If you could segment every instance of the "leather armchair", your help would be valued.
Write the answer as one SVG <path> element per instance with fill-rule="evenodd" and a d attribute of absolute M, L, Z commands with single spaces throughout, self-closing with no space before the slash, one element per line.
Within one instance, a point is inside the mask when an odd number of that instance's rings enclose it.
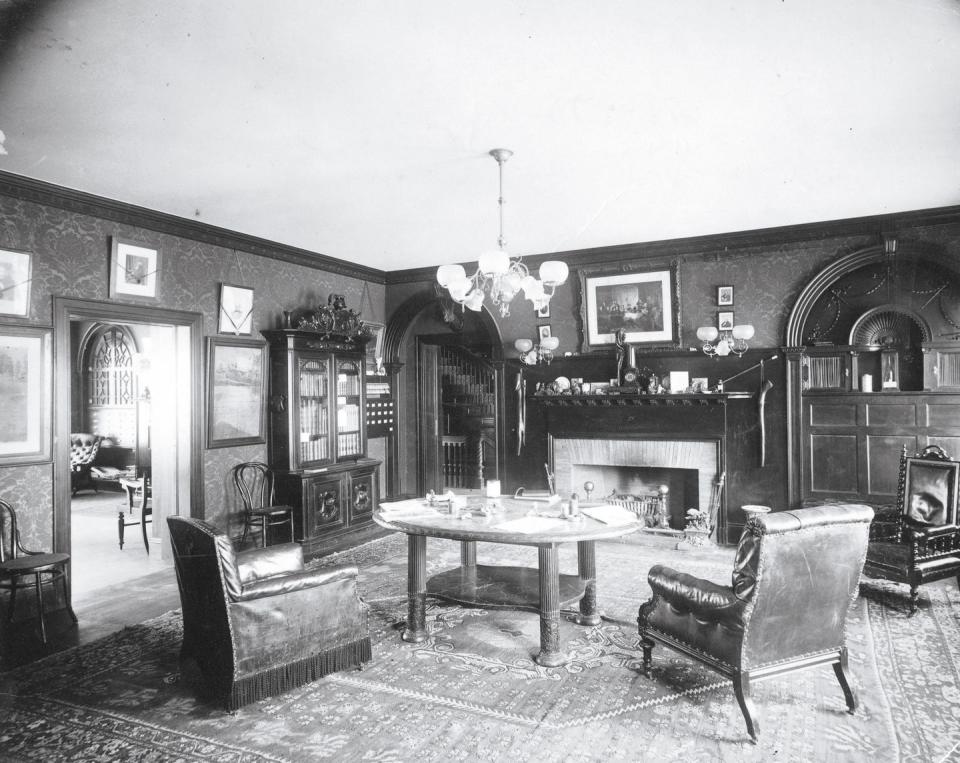
<path fill-rule="evenodd" d="M 863 504 L 833 505 L 754 517 L 749 520 L 738 544 L 730 586 L 721 585 L 658 565 L 651 568 L 647 577 L 654 597 L 641 606 L 638 620 L 645 675 L 649 675 L 653 647 L 657 642 L 673 648 L 733 680 L 734 691 L 752 740 L 756 741 L 759 729 L 749 692 L 751 682 L 815 665 L 832 664 L 851 714 L 857 703 L 846 676 L 845 617 L 856 594 L 866 552 L 872 508 Z"/>
<path fill-rule="evenodd" d="M 204 521 L 174 516 L 167 518 L 183 612 L 184 634 L 180 661 L 195 660 L 207 691 L 230 710 L 299 686 L 333 672 L 358 666 L 372 658 L 367 622 L 368 606 L 358 597 L 355 565 L 305 569 L 301 545 L 292 542 L 236 553 L 229 537 Z"/>
<path fill-rule="evenodd" d="M 74 496 L 80 489 L 93 489 L 96 493 L 97 487 L 91 476 L 91 469 L 98 453 L 101 441 L 101 436 L 87 433 L 72 433 L 70 437 L 71 449 L 70 455 L 71 463 L 71 489 Z"/>

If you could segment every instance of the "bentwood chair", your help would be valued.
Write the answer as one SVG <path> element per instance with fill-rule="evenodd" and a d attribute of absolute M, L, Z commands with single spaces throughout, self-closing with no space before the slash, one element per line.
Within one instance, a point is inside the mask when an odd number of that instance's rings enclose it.
<path fill-rule="evenodd" d="M 230 710 L 311 682 L 332 672 L 358 667 L 372 658 L 368 629 L 368 608 L 358 595 L 356 565 L 305 568 L 302 547 L 294 542 L 236 552 L 228 536 L 202 520 L 173 516 L 167 518 L 183 614 L 183 640 L 179 659 L 197 664 L 206 693 Z"/>
<path fill-rule="evenodd" d="M 36 594 L 36 600 L 42 643 L 47 644 L 43 590 L 45 583 L 49 583 L 51 589 L 60 581 L 67 610 L 74 623 L 78 620 L 70 605 L 66 584 L 66 567 L 71 557 L 65 553 L 47 553 L 27 550 L 22 545 L 15 510 L 6 502 L 0 499 L 0 590 L 9 591 L 7 622 L 12 622 L 16 607 L 18 590 L 31 586 L 30 577 Z"/>
<path fill-rule="evenodd" d="M 245 545 L 248 534 L 253 530 L 260 531 L 262 548 L 267 546 L 270 528 L 289 526 L 289 541 L 294 541 L 293 507 L 286 505 L 275 505 L 273 472 L 262 462 L 249 462 L 236 465 L 232 470 L 234 483 L 243 505 L 244 515 L 244 529 L 241 541 L 241 546 Z"/>
<path fill-rule="evenodd" d="M 647 575 L 654 597 L 640 607 L 638 620 L 644 673 L 649 675 L 654 642 L 664 644 L 730 678 L 751 739 L 756 742 L 759 729 L 750 695 L 751 682 L 818 665 L 832 665 L 851 714 L 857 701 L 847 679 L 846 614 L 856 594 L 865 556 L 873 509 L 865 504 L 832 505 L 756 516 L 748 520 L 737 549 L 730 586 L 725 586 L 656 564 Z"/>

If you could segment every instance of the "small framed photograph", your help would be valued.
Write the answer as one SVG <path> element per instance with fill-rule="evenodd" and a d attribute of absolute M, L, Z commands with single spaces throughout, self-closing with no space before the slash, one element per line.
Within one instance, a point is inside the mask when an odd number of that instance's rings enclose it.
<path fill-rule="evenodd" d="M 128 296 L 151 299 L 156 299 L 158 295 L 158 281 L 160 265 L 160 251 L 117 237 L 113 237 L 111 247 L 110 282 L 110 297 Z"/>
<path fill-rule="evenodd" d="M 538 319 L 543 318 L 550 318 L 550 303 L 548 303 L 541 308 L 535 310 L 535 314 Z"/>
<path fill-rule="evenodd" d="M 717 326 L 720 331 L 731 331 L 734 326 L 734 311 L 718 311 L 717 316 Z"/>
<path fill-rule="evenodd" d="M 538 337 L 541 342 L 543 339 L 551 337 L 551 329 L 550 325 L 539 325 L 538 328 Z"/>
<path fill-rule="evenodd" d="M 266 408 L 265 404 L 268 369 L 268 361 L 265 343 L 257 340 L 220 337 L 207 337 L 207 416 L 207 448 L 215 448 L 264 443 L 266 439 Z"/>
<path fill-rule="evenodd" d="M 26 317 L 29 312 L 32 275 L 32 255 L 28 253 L 6 250 L 0 250 L 0 314 Z"/>
<path fill-rule="evenodd" d="M 369 331 L 372 338 L 367 342 L 366 347 L 365 372 L 367 376 L 383 375 L 385 371 L 383 364 L 383 354 L 385 334 L 385 324 L 376 322 L 365 321 L 364 325 Z"/>
<path fill-rule="evenodd" d="M 705 393 L 709 391 L 708 380 L 706 377 L 693 377 L 690 381 L 690 388 L 693 393 Z"/>
<path fill-rule="evenodd" d="M 219 321 L 219 334 L 248 335 L 252 334 L 252 315 L 254 290 L 251 288 L 222 283 L 221 287 Z"/>
<path fill-rule="evenodd" d="M 734 286 L 723 285 L 725 286 L 717 286 L 717 306 L 733 306 L 734 302 Z"/>

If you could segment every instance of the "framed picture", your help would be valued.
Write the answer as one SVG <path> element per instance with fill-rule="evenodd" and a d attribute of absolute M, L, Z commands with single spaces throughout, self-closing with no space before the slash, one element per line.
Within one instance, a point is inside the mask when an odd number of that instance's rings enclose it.
<path fill-rule="evenodd" d="M 252 315 L 254 290 L 251 288 L 222 283 L 220 297 L 219 324 L 218 329 L 221 334 L 248 335 L 252 334 Z"/>
<path fill-rule="evenodd" d="M 158 281 L 160 265 L 160 251 L 117 237 L 113 237 L 111 249 L 110 297 L 127 296 L 154 299 L 158 296 Z"/>
<path fill-rule="evenodd" d="M 675 263 L 666 269 L 610 274 L 580 270 L 582 351 L 586 352 L 616 343 L 617 332 L 623 329 L 625 342 L 631 344 L 669 346 L 676 347 L 680 345 L 679 286 L 678 270 Z"/>
<path fill-rule="evenodd" d="M 265 443 L 266 411 L 267 356 L 265 343 L 257 340 L 220 337 L 207 337 L 207 384 L 208 388 L 207 411 L 207 448 L 214 448 Z"/>
<path fill-rule="evenodd" d="M 46 462 L 52 460 L 51 414 L 52 408 L 52 332 L 48 329 L 14 326 L 0 326 L 0 396 L 4 401 L 0 409 L 0 465 Z"/>
<path fill-rule="evenodd" d="M 538 339 L 541 341 L 546 338 L 550 338 L 552 334 L 550 325 L 538 325 Z"/>
<path fill-rule="evenodd" d="M 717 326 L 720 331 L 732 331 L 734 324 L 734 311 L 718 311 L 717 316 Z"/>
<path fill-rule="evenodd" d="M 32 254 L 8 250 L 0 250 L 0 314 L 4 315 L 25 316 L 29 315 L 32 274 Z"/>
<path fill-rule="evenodd" d="M 690 387 L 692 392 L 697 393 L 705 393 L 709 391 L 708 378 L 706 377 L 693 377 L 690 381 Z"/>
<path fill-rule="evenodd" d="M 549 302 L 541 308 L 535 310 L 536 318 L 550 318 L 550 304 Z"/>
<path fill-rule="evenodd" d="M 732 306 L 734 303 L 734 286 L 717 286 L 717 306 Z"/>
<path fill-rule="evenodd" d="M 907 458 L 905 466 L 906 470 L 902 500 L 902 510 L 904 517 L 916 525 L 927 526 L 955 525 L 957 521 L 957 491 L 960 462 L 952 461 L 942 461 L 920 458 Z"/>
<path fill-rule="evenodd" d="M 372 337 L 368 342 L 366 346 L 366 375 L 381 375 L 384 373 L 383 366 L 383 353 L 385 324 L 365 321 L 363 325 L 370 329 Z"/>

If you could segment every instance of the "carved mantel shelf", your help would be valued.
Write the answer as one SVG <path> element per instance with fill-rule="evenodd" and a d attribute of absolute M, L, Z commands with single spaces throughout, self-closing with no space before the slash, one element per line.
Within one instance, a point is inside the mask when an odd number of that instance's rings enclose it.
<path fill-rule="evenodd" d="M 725 405 L 729 399 L 748 399 L 754 396 L 752 392 L 723 392 L 725 393 L 631 394 L 584 394 L 534 395 L 530 399 L 544 406 L 573 407 L 613 407 L 636 406 L 678 406 L 685 407 L 719 405 Z"/>

